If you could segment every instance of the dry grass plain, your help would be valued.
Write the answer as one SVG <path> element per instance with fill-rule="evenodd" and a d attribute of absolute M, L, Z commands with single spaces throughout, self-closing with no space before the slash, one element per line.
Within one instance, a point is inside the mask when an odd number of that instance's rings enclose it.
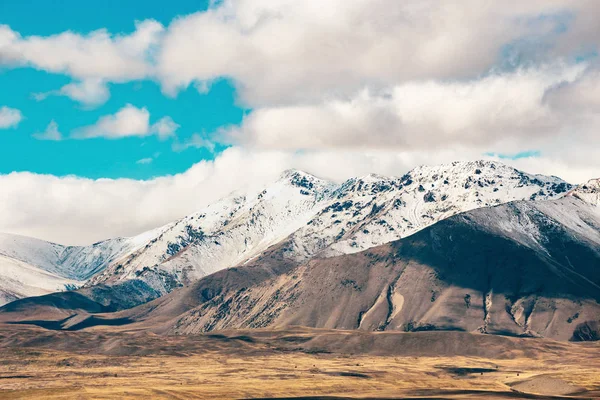
<path fill-rule="evenodd" d="M 0 399 L 232 399 L 255 398 L 448 398 L 600 398 L 600 345 L 563 343 L 534 339 L 515 339 L 457 333 L 362 333 L 304 329 L 300 328 L 282 331 L 235 331 L 191 337 L 164 337 L 138 332 L 53 332 L 34 327 L 0 326 Z M 434 357 L 431 352 L 441 353 Z"/>

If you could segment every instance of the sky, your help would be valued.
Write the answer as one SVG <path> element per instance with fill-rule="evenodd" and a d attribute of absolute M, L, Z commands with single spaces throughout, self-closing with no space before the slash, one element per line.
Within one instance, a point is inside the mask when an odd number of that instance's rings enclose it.
<path fill-rule="evenodd" d="M 267 184 L 288 168 L 297 168 L 334 181 L 367 174 L 401 175 L 418 165 L 477 159 L 496 159 L 531 173 L 555 175 L 576 184 L 600 176 L 600 70 L 597 58 L 600 44 L 600 4 L 594 0 L 545 0 L 490 2 L 475 0 L 436 1 L 432 0 L 269 0 L 171 1 L 105 0 L 101 2 L 24 0 L 0 2 L 0 231 L 26 235 L 66 244 L 85 244 L 115 236 L 130 236 L 182 217 L 236 190 Z"/>

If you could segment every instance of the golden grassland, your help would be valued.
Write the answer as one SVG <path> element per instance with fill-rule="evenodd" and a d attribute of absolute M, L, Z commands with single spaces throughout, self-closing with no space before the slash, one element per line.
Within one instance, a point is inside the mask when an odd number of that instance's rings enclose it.
<path fill-rule="evenodd" d="M 331 354 L 289 350 L 270 350 L 259 343 L 233 349 L 226 344 L 191 353 L 132 355 L 108 355 L 19 346 L 1 347 L 0 380 L 0 399 L 114 399 L 223 399 L 328 396 L 366 398 L 522 398 L 515 390 L 524 386 L 528 393 L 555 395 L 571 393 L 570 398 L 592 398 L 600 395 L 600 347 L 569 345 L 569 352 L 540 353 L 530 358 L 498 359 L 458 356 L 440 357 Z"/>

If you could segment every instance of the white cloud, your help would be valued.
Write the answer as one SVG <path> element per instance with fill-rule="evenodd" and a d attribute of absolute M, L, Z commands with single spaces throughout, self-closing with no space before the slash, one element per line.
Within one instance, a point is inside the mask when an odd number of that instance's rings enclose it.
<path fill-rule="evenodd" d="M 402 151 L 442 148 L 454 145 L 488 147 L 490 151 L 521 151 L 542 146 L 552 138 L 567 134 L 572 137 L 584 135 L 570 129 L 577 123 L 583 107 L 557 92 L 569 92 L 571 87 L 590 87 L 587 78 L 583 84 L 585 65 L 568 66 L 560 65 L 516 70 L 510 73 L 495 74 L 469 81 L 419 81 L 402 84 L 375 93 L 365 90 L 348 99 L 330 99 L 310 104 L 259 108 L 247 116 L 240 126 L 220 131 L 220 135 L 233 142 L 252 147 L 289 150 L 304 149 L 378 148 L 383 149 L 395 148 Z M 564 104 L 557 106 L 548 99 L 561 98 L 574 106 L 566 112 Z M 594 130 L 596 125 L 590 125 L 587 130 Z"/>
<path fill-rule="evenodd" d="M 226 0 L 218 7 L 175 20 L 166 30 L 156 57 L 157 73 L 168 93 L 172 93 L 193 83 L 201 83 L 225 76 L 235 81 L 245 102 L 253 106 L 278 105 L 319 100 L 326 96 L 350 95 L 367 86 L 378 89 L 414 80 L 473 78 L 497 66 L 505 53 L 511 60 L 541 62 L 582 54 L 588 46 L 597 46 L 600 30 L 595 22 L 600 16 L 600 8 L 595 1 L 546 0 L 490 2 L 475 0 L 459 0 L 440 3 L 436 0 L 307 0 L 303 1 L 239 0 Z M 586 26 L 577 25 L 581 19 Z M 578 28 L 571 29 L 570 21 Z"/>
<path fill-rule="evenodd" d="M 174 136 L 177 130 L 181 126 L 174 122 L 172 118 L 167 116 L 162 118 L 154 124 L 152 126 L 150 129 L 151 132 L 156 133 L 161 140 L 167 139 L 169 137 Z"/>
<path fill-rule="evenodd" d="M 418 164 L 433 164 L 481 158 L 476 150 L 455 147 L 433 151 L 396 152 L 392 151 L 320 151 L 298 152 L 276 151 L 251 151 L 240 148 L 229 148 L 212 161 L 202 161 L 183 173 L 144 181 L 124 179 L 106 179 L 94 180 L 75 177 L 59 177 L 26 173 L 14 173 L 0 176 L 0 231 L 29 235 L 68 244 L 86 244 L 109 237 L 133 235 L 169 222 L 193 212 L 233 191 L 259 187 L 277 178 L 282 171 L 288 168 L 299 168 L 323 177 L 338 180 L 373 173 L 399 176 Z M 600 175 L 600 151 L 597 146 L 582 155 L 564 150 L 563 155 L 519 160 L 509 162 L 530 172 L 560 175 L 573 182 L 581 182 Z M 583 157 L 591 157 L 589 162 L 580 162 Z"/>
<path fill-rule="evenodd" d="M 197 133 L 194 133 L 188 140 L 181 142 L 177 142 L 173 143 L 172 149 L 175 151 L 180 152 L 190 148 L 205 148 L 211 152 L 214 152 L 216 144 L 212 141 L 208 139 Z"/>
<path fill-rule="evenodd" d="M 160 23 L 151 20 L 136 23 L 136 30 L 128 35 L 113 35 L 104 29 L 98 30 L 85 35 L 74 33 L 69 31 L 50 36 L 31 36 L 23 37 L 6 25 L 0 25 L 0 66 L 13 67 L 23 67 L 27 66 L 53 73 L 70 75 L 75 81 L 55 91 L 33 94 L 36 99 L 41 100 L 51 95 L 63 95 L 89 106 L 96 106 L 104 103 L 110 97 L 106 82 L 124 82 L 152 77 L 153 69 L 151 58 L 152 51 L 158 44 L 164 28 Z"/>
<path fill-rule="evenodd" d="M 72 137 L 78 139 L 86 139 L 102 137 L 110 139 L 116 139 L 134 136 L 148 136 L 150 129 L 149 123 L 150 113 L 146 108 L 138 108 L 130 104 L 128 104 L 113 115 L 102 116 L 94 125 L 80 128 L 74 131 Z"/>
<path fill-rule="evenodd" d="M 87 139 L 103 137 L 109 139 L 118 139 L 128 137 L 143 137 L 155 134 L 162 140 L 174 135 L 179 126 L 169 117 L 164 117 L 151 126 L 149 122 L 150 118 L 150 112 L 145 108 L 137 108 L 129 103 L 114 114 L 101 117 L 94 125 L 78 128 L 73 132 L 72 137 L 76 139 Z"/>
<path fill-rule="evenodd" d="M 149 164 L 153 162 L 153 158 L 147 157 L 149 158 L 145 158 L 139 159 L 136 163 L 138 164 L 145 165 Z"/>
<path fill-rule="evenodd" d="M 53 119 L 43 132 L 33 134 L 33 137 L 39 140 L 58 141 L 62 140 L 63 138 L 62 134 L 58 131 L 58 125 Z"/>
<path fill-rule="evenodd" d="M 16 127 L 20 123 L 23 118 L 23 116 L 20 110 L 4 106 L 0 108 L 0 129 L 7 129 Z"/>
<path fill-rule="evenodd" d="M 73 82 L 64 86 L 58 90 L 42 93 L 37 93 L 33 94 L 34 99 L 41 102 L 50 96 L 66 96 L 89 107 L 95 107 L 104 104 L 110 97 L 110 93 L 106 82 L 100 79 L 87 79 L 80 82 Z"/>
<path fill-rule="evenodd" d="M 344 159 L 342 165 L 350 166 L 352 158 L 360 159 L 365 153 L 374 154 L 385 153 L 384 159 L 390 159 L 392 154 L 401 154 L 405 165 L 432 164 L 460 159 L 479 158 L 484 154 L 493 153 L 512 154 L 535 149 L 541 156 L 518 159 L 509 162 L 528 171 L 558 175 L 573 182 L 579 182 L 600 175 L 598 136 L 596 128 L 600 123 L 600 100 L 594 88 L 600 87 L 600 75 L 594 67 L 581 64 L 571 66 L 559 63 L 554 65 L 533 67 L 499 74 L 491 74 L 477 79 L 457 81 L 420 81 L 410 82 L 377 92 L 364 90 L 352 97 L 297 105 L 258 108 L 246 117 L 240 126 L 219 131 L 213 137 L 256 151 L 277 151 L 292 152 L 303 150 L 304 158 L 320 154 L 309 166 L 319 165 L 325 152 L 336 153 L 335 159 Z M 333 169 L 333 164 L 326 161 L 321 164 L 320 174 L 326 175 L 328 166 Z"/>
<path fill-rule="evenodd" d="M 173 94 L 192 83 L 204 91 L 213 80 L 224 77 L 232 79 L 238 87 L 243 100 L 252 107 L 317 101 L 326 96 L 350 96 L 366 86 L 377 90 L 415 80 L 463 79 L 475 77 L 506 62 L 535 63 L 590 54 L 597 50 L 600 34 L 600 7 L 596 0 L 544 0 L 489 2 L 477 0 L 454 0 L 441 3 L 437 0 L 278 0 L 224 0 L 205 11 L 177 18 L 166 28 L 154 20 L 139 21 L 131 34 L 112 34 L 105 30 L 98 30 L 85 35 L 69 32 L 48 36 L 22 36 L 6 25 L 0 26 L 0 64 L 7 66 L 30 66 L 53 73 L 68 74 L 78 82 L 86 81 L 121 82 L 149 78 L 158 79 L 166 92 Z M 77 100 L 89 102 L 89 95 L 72 95 Z"/>
<path fill-rule="evenodd" d="M 87 35 L 82 35 L 68 31 L 47 37 L 37 36 L 23 37 L 6 25 L 0 25 L 0 64 L 11 66 L 28 66 L 54 73 L 67 74 L 79 80 L 94 79 L 100 79 L 118 82 L 148 77 L 152 71 L 149 62 L 149 53 L 153 47 L 157 45 L 164 28 L 160 23 L 152 20 L 136 23 L 136 29 L 131 35 L 112 35 L 104 29 L 92 32 Z"/>

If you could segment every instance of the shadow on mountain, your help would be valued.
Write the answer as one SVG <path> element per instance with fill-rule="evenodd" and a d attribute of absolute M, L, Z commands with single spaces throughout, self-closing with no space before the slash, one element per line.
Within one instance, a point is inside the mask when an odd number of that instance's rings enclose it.
<path fill-rule="evenodd" d="M 37 320 L 31 320 L 15 322 L 6 322 L 9 324 L 34 325 L 45 329 L 54 330 L 77 331 L 95 326 L 119 326 L 126 325 L 132 322 L 129 318 L 111 318 L 107 319 L 92 315 L 86 317 L 80 321 L 74 324 L 70 324 L 68 323 L 78 315 L 73 315 L 59 321 Z"/>
<path fill-rule="evenodd" d="M 597 340 L 600 315 L 600 213 L 594 207 L 571 196 L 558 200 L 539 202 L 516 202 L 489 208 L 478 209 L 446 219 L 407 238 L 358 253 L 312 260 L 301 265 L 285 257 L 285 242 L 273 247 L 259 257 L 244 265 L 218 272 L 160 298 L 130 309 L 100 316 L 91 326 L 110 325 L 110 319 L 131 322 L 130 327 L 168 334 L 190 334 L 229 329 L 281 328 L 293 325 L 332 329 L 356 329 L 370 331 L 400 331 L 409 332 L 449 330 L 486 333 L 511 336 L 543 336 L 560 340 Z M 47 318 L 22 318 L 20 314 L 1 308 L 0 319 L 12 318 L 41 320 Z M 90 304 L 83 307 L 89 313 L 106 313 L 113 310 L 88 311 L 96 306 Z M 27 308 L 37 307 L 34 300 Z"/>
<path fill-rule="evenodd" d="M 571 340 L 578 322 L 600 320 L 600 217 L 596 209 L 574 198 L 564 198 L 556 201 L 538 202 L 517 202 L 490 208 L 478 209 L 444 220 L 405 239 L 355 254 L 312 260 L 304 265 L 281 264 L 283 245 L 276 247 L 257 259 L 243 266 L 218 272 L 193 284 L 154 301 L 122 313 L 157 332 L 187 334 L 226 329 L 278 327 L 293 325 L 339 329 L 422 331 L 449 330 L 473 331 L 511 336 L 545 336 L 563 340 Z M 578 338 L 594 338 L 596 325 L 588 324 L 587 331 Z"/>
<path fill-rule="evenodd" d="M 61 329 L 61 323 L 78 314 L 88 314 L 111 313 L 137 306 L 159 297 L 159 293 L 148 286 L 145 282 L 138 280 L 134 280 L 111 286 L 99 285 L 78 289 L 74 291 L 58 292 L 40 296 L 20 299 L 0 307 L 0 322 L 37 321 L 39 326 L 45 325 L 48 329 Z M 112 325 L 108 319 L 105 325 Z"/>

